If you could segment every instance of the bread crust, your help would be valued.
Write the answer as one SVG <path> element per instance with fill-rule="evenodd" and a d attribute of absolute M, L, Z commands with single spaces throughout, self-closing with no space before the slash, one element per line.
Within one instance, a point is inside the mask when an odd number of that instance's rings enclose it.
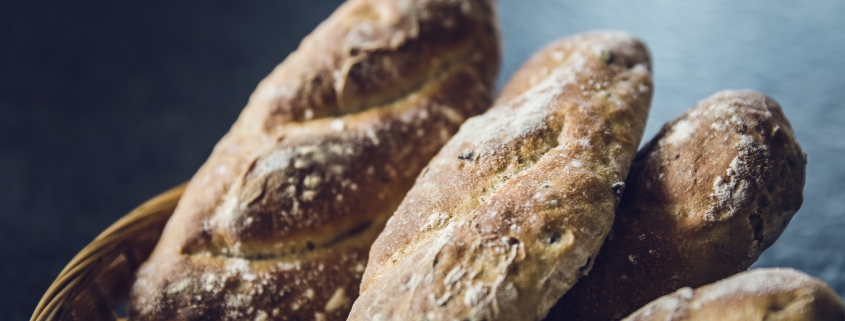
<path fill-rule="evenodd" d="M 131 292 L 129 311 L 131 320 L 344 320 L 355 298 L 371 244 L 427 162 L 468 117 L 484 112 L 492 101 L 493 82 L 499 66 L 499 34 L 490 0 L 349 0 L 301 42 L 301 46 L 260 83 L 236 123 L 217 145 L 211 156 L 193 178 L 151 257 L 139 270 Z"/>
<path fill-rule="evenodd" d="M 683 287 L 699 287 L 747 270 L 780 235 L 802 203 L 806 159 L 779 104 L 771 98 L 753 91 L 723 91 L 710 97 L 665 126 L 639 153 L 633 164 L 612 231 L 596 259 L 593 271 L 577 283 L 551 311 L 548 320 L 619 320 L 653 299 Z"/>
<path fill-rule="evenodd" d="M 424 170 L 373 246 L 358 300 L 354 304 L 349 320 L 537 320 L 543 318 L 551 306 L 590 266 L 590 257 L 595 255 L 611 226 L 619 194 L 644 128 L 652 92 L 649 56 L 643 43 L 623 32 L 597 32 L 570 37 L 552 44 L 533 56 L 511 79 L 490 111 L 467 121 Z"/>
<path fill-rule="evenodd" d="M 623 320 L 630 321 L 662 320 L 671 321 L 722 320 L 726 321 L 765 320 L 792 321 L 845 321 L 845 306 L 833 290 L 822 281 L 792 269 L 757 269 L 742 273 L 721 281 L 695 289 L 685 287 L 651 302 Z"/>

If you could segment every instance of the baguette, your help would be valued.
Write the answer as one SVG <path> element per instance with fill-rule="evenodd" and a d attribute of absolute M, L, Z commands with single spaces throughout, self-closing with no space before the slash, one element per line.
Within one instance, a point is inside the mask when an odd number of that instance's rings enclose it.
<path fill-rule="evenodd" d="M 722 91 L 703 101 L 676 120 L 665 125 L 652 141 L 643 147 L 634 162 L 612 231 L 596 259 L 593 272 L 579 281 L 551 311 L 548 320 L 618 320 L 650 301 L 680 288 L 702 286 L 746 270 L 776 241 L 802 203 L 806 159 L 779 104 L 765 95 L 750 91 Z"/>
<path fill-rule="evenodd" d="M 301 46 L 260 83 L 240 116 L 190 183 L 153 253 L 138 271 L 128 305 L 131 320 L 344 320 L 357 293 L 370 246 L 427 162 L 452 135 L 466 118 L 483 112 L 491 104 L 494 81 L 500 59 L 498 33 L 491 0 L 348 0 L 301 42 Z"/>
<path fill-rule="evenodd" d="M 845 321 L 845 306 L 833 290 L 822 281 L 791 269 L 755 269 L 712 284 L 695 289 L 686 287 L 658 299 L 641 308 L 623 320 L 630 321 L 645 321 L 649 320 L 672 321 L 721 320 L 728 321 L 763 320 L 802 321 Z"/>
<path fill-rule="evenodd" d="M 566 290 L 591 267 L 591 261 L 611 227 L 618 198 L 645 125 L 652 92 L 649 56 L 644 44 L 628 34 L 620 32 L 597 32 L 572 37 L 554 43 L 533 56 L 511 79 L 490 111 L 469 120 L 428 165 L 373 246 L 358 300 L 354 304 L 349 320 L 539 320 Z"/>

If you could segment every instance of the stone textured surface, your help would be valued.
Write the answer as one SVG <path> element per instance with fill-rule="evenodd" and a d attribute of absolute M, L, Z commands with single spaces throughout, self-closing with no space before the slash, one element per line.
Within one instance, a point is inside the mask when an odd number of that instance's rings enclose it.
<path fill-rule="evenodd" d="M 4 254 L 0 267 L 0 313 L 10 320 L 27 320 L 43 292 L 69 259 L 105 227 L 151 195 L 188 179 L 208 156 L 214 143 L 227 131 L 258 81 L 341 2 L 337 1 L 261 1 L 236 3 L 191 0 L 177 3 L 154 1 L 141 4 L 49 1 L 3 2 L 0 6 L 0 249 Z M 783 0 L 680 2 L 658 0 L 630 3 L 617 1 L 499 0 L 504 40 L 504 62 L 499 84 L 503 83 L 529 55 L 548 42 L 566 35 L 594 29 L 626 29 L 644 39 L 652 50 L 656 89 L 645 140 L 654 135 L 663 123 L 676 117 L 696 102 L 724 88 L 754 89 L 779 100 L 809 158 L 804 205 L 776 244 L 764 254 L 755 267 L 790 266 L 830 283 L 841 297 L 845 291 L 845 252 L 840 245 L 845 227 L 845 163 L 845 109 L 841 105 L 845 98 L 845 32 L 845 1 L 821 0 L 802 6 Z"/>

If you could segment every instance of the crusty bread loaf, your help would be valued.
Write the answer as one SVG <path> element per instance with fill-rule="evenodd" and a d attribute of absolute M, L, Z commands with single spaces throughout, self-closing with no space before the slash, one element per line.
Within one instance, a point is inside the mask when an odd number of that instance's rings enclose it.
<path fill-rule="evenodd" d="M 491 0 L 349 0 L 304 40 L 298 49 L 260 83 L 240 117 L 190 183 L 152 256 L 139 270 L 130 296 L 129 311 L 131 320 L 344 320 L 357 293 L 371 244 L 427 162 L 468 117 L 483 112 L 492 102 L 493 84 L 499 61 L 498 33 Z"/>
<path fill-rule="evenodd" d="M 845 306 L 833 290 L 822 281 L 791 269 L 755 269 L 712 284 L 695 289 L 686 287 L 658 299 L 641 308 L 623 320 L 630 321 L 691 321 L 702 320 L 743 321 L 754 320 L 777 321 L 845 321 Z"/>
<path fill-rule="evenodd" d="M 618 320 L 655 298 L 686 286 L 696 287 L 711 283 L 748 269 L 779 236 L 802 203 L 806 159 L 778 103 L 765 95 L 749 91 L 723 91 L 705 100 L 674 121 L 666 124 L 653 140 L 640 151 L 632 167 L 612 231 L 596 259 L 593 271 L 577 283 L 550 312 L 548 320 Z"/>
<path fill-rule="evenodd" d="M 467 121 L 424 170 L 373 246 L 359 297 L 348 320 L 541 320 L 555 301 L 591 267 L 591 261 L 611 227 L 619 195 L 645 125 L 652 92 L 649 56 L 645 46 L 631 35 L 619 32 L 597 32 L 571 37 L 552 44 L 535 55 L 514 75 L 490 111 Z"/>

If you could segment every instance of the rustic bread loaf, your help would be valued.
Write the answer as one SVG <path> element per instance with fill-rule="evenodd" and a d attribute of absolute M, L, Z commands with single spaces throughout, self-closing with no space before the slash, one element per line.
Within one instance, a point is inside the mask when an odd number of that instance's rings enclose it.
<path fill-rule="evenodd" d="M 500 60 L 498 34 L 491 0 L 349 0 L 301 42 L 301 46 L 259 84 L 241 115 L 190 183 L 152 256 L 140 269 L 130 295 L 129 310 L 131 320 L 344 320 L 358 291 L 371 244 L 411 186 L 416 176 L 466 118 L 483 112 L 491 105 L 494 80 Z"/>
<path fill-rule="evenodd" d="M 424 170 L 373 246 L 358 300 L 354 304 L 349 320 L 539 320 L 562 294 L 590 269 L 592 257 L 596 254 L 612 224 L 616 205 L 646 122 L 652 91 L 649 55 L 644 45 L 632 36 L 622 32 L 598 32 L 571 37 L 552 44 L 535 55 L 513 76 L 490 111 L 467 121 Z"/>
<path fill-rule="evenodd" d="M 641 308 L 623 320 L 632 321 L 658 320 L 663 321 L 688 321 L 703 320 L 741 321 L 754 320 L 779 321 L 845 321 L 845 306 L 833 290 L 822 281 L 791 269 L 755 269 L 694 290 L 686 287 L 658 299 Z"/>
<path fill-rule="evenodd" d="M 765 95 L 749 91 L 723 91 L 701 102 L 682 116 L 666 125 L 638 154 L 632 167 L 612 231 L 597 257 L 592 272 L 577 283 L 550 312 L 548 320 L 618 320 L 651 300 L 686 286 L 696 287 L 711 283 L 748 269 L 780 235 L 802 203 L 806 159 L 778 103 Z"/>

